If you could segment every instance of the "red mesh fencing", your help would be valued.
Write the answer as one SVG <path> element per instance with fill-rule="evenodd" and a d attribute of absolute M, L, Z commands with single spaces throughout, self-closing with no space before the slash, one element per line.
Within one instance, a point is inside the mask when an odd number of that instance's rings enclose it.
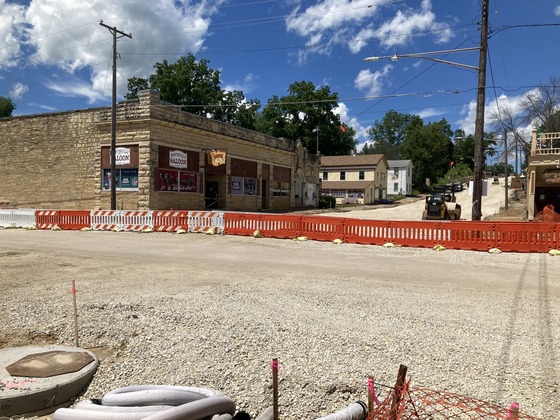
<path fill-rule="evenodd" d="M 519 420 L 523 419 L 542 420 L 520 412 L 517 404 L 513 403 L 508 409 L 495 404 L 458 394 L 419 387 L 410 387 L 410 380 L 399 388 L 393 388 L 387 397 L 368 415 L 367 420 L 392 420 L 425 419 L 437 420 L 458 419 L 464 420 L 475 419 L 486 419 Z"/>

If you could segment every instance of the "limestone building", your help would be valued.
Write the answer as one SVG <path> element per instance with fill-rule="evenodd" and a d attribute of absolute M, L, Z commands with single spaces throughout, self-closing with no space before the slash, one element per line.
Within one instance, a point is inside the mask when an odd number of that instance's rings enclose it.
<path fill-rule="evenodd" d="M 313 207 L 317 205 L 320 188 L 318 156 L 308 153 L 299 141 L 273 137 L 181 111 L 179 107 L 160 101 L 157 91 L 140 92 L 139 99 L 118 104 L 116 122 L 115 176 L 117 209 L 142 210 L 184 209 L 189 210 L 215 209 L 244 211 L 287 210 L 297 207 Z M 8 201 L 13 207 L 53 209 L 111 209 L 111 108 L 96 108 L 83 110 L 0 119 L 0 201 Z"/>

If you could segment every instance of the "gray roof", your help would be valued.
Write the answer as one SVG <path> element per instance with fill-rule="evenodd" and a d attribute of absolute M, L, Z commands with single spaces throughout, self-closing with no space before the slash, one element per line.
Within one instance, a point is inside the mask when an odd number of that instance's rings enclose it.
<path fill-rule="evenodd" d="M 389 168 L 400 167 L 407 167 L 410 163 L 411 165 L 411 160 L 387 160 Z"/>

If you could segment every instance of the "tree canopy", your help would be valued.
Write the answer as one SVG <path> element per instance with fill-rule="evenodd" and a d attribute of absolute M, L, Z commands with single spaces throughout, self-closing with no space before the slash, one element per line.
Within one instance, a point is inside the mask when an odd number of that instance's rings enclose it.
<path fill-rule="evenodd" d="M 430 123 L 426 125 L 416 126 L 410 129 L 406 139 L 402 143 L 399 148 L 401 158 L 412 160 L 414 168 L 413 175 L 413 184 L 419 186 L 424 185 L 427 178 L 429 178 L 433 181 L 443 177 L 450 168 L 453 154 L 453 144 L 451 140 L 452 130 L 446 120 L 443 119 L 438 122 Z"/>
<path fill-rule="evenodd" d="M 16 107 L 12 100 L 9 98 L 1 97 L 0 95 L 0 118 L 9 117 L 13 116 L 12 115 L 13 111 Z"/>
<path fill-rule="evenodd" d="M 283 137 L 293 139 L 300 139 L 310 152 L 317 152 L 317 144 L 321 155 L 343 155 L 350 154 L 357 144 L 354 129 L 341 123 L 339 115 L 335 113 L 338 103 L 338 95 L 331 92 L 329 86 L 317 87 L 311 82 L 307 81 L 293 82 L 289 87 L 287 96 L 279 98 L 275 95 L 269 100 L 260 117 L 257 124 L 257 130 L 275 137 Z"/>
<path fill-rule="evenodd" d="M 341 122 L 340 117 L 335 111 L 338 106 L 338 95 L 330 91 L 329 87 L 318 88 L 310 81 L 293 82 L 288 89 L 288 95 L 281 97 L 274 95 L 260 113 L 261 104 L 258 100 L 247 101 L 242 91 L 225 91 L 220 88 L 220 72 L 210 68 L 207 60 L 197 60 L 190 54 L 181 58 L 175 63 L 164 62 L 154 64 L 155 73 L 146 78 L 129 78 L 126 99 L 136 99 L 141 90 L 153 89 L 159 91 L 161 99 L 172 104 L 181 105 L 183 110 L 205 116 L 276 137 L 282 137 L 294 140 L 301 140 L 304 146 L 312 153 L 317 152 L 317 144 L 322 155 L 340 155 L 349 154 L 356 147 L 355 130 Z"/>
<path fill-rule="evenodd" d="M 209 116 L 214 119 L 251 129 L 255 129 L 256 117 L 256 110 L 261 106 L 258 101 L 246 101 L 242 91 L 226 91 L 220 88 L 220 71 L 212 69 L 208 66 L 209 62 L 203 59 L 198 61 L 190 54 L 186 57 L 181 57 L 176 63 L 170 63 L 166 60 L 154 65 L 156 72 L 147 79 L 139 78 L 128 78 L 128 92 L 125 97 L 129 99 L 137 99 L 139 91 L 149 89 L 159 90 L 161 100 L 182 106 L 183 110 L 200 115 Z"/>
<path fill-rule="evenodd" d="M 423 121 L 419 116 L 399 113 L 393 110 L 389 110 L 381 120 L 376 122 L 372 128 L 368 130 L 369 140 L 372 143 L 363 149 L 365 154 L 384 154 L 387 159 L 392 160 L 400 159 L 399 147 L 404 142 L 407 137 L 407 132 L 423 125 Z"/>

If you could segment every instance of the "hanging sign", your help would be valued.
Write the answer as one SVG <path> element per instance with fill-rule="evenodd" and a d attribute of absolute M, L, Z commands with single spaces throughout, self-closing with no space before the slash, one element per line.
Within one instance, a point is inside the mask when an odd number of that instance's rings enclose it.
<path fill-rule="evenodd" d="M 187 154 L 184 152 L 179 150 L 169 151 L 169 165 L 172 167 L 186 169 L 187 167 Z"/>
<path fill-rule="evenodd" d="M 118 165 L 126 165 L 131 163 L 131 155 L 130 148 L 120 147 L 119 147 L 115 149 L 115 164 Z"/>
<path fill-rule="evenodd" d="M 543 178 L 545 183 L 550 184 L 559 184 L 560 182 L 560 169 L 556 169 L 552 168 L 554 169 L 546 169 L 543 173 Z"/>
<path fill-rule="evenodd" d="M 212 150 L 212 151 L 208 153 L 208 163 L 213 166 L 220 166 L 225 164 L 226 162 L 226 153 L 225 151 L 217 150 Z"/>

